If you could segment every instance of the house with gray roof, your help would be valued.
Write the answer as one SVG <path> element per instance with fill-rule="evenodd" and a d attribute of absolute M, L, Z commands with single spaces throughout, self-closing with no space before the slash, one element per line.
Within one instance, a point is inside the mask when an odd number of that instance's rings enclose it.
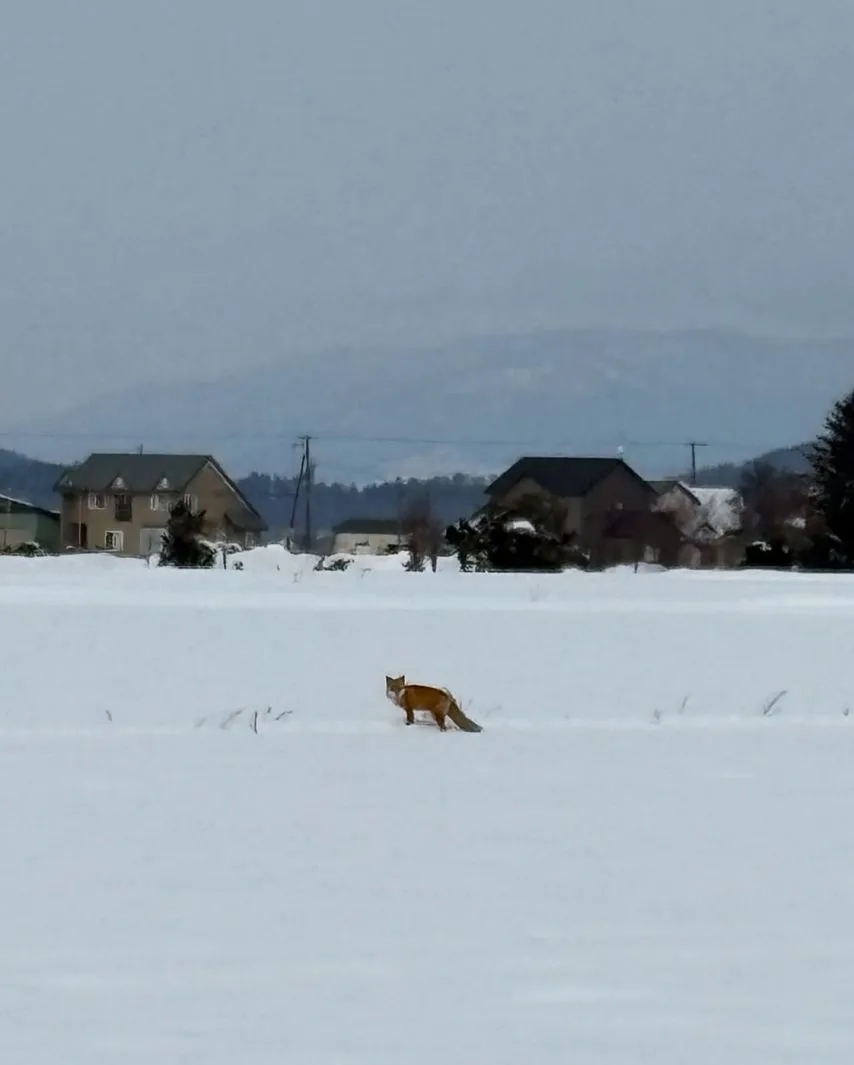
<path fill-rule="evenodd" d="M 545 495 L 562 501 L 568 507 L 567 531 L 579 532 L 589 519 L 622 509 L 639 510 L 650 509 L 657 497 L 654 488 L 621 458 L 553 456 L 527 456 L 519 459 L 484 489 L 491 503 L 511 508 L 513 503 L 526 496 Z"/>
<path fill-rule="evenodd" d="M 61 496 L 60 521 L 60 538 L 63 549 L 102 550 L 129 556 L 147 556 L 159 550 L 162 534 L 174 504 L 181 499 L 194 511 L 205 511 L 205 532 L 208 537 L 250 547 L 257 543 L 268 525 L 215 459 L 208 454 L 92 453 L 83 463 L 66 468 L 56 482 L 55 491 Z"/>

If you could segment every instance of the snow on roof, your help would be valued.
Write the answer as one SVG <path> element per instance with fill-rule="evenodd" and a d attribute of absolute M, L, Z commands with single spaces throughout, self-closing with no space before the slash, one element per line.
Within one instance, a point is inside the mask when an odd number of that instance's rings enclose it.
<path fill-rule="evenodd" d="M 692 485 L 689 489 L 699 501 L 704 511 L 707 521 L 721 534 L 733 531 L 740 526 L 740 512 L 742 503 L 740 495 L 737 490 L 727 487 L 696 487 Z"/>

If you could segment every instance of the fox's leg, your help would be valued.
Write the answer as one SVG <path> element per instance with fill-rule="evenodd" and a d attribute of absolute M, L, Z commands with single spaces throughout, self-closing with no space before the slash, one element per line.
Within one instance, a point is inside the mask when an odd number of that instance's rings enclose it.
<path fill-rule="evenodd" d="M 443 706 L 435 708 L 432 712 L 434 718 L 439 729 L 443 731 L 447 731 L 446 722 L 446 707 Z"/>
<path fill-rule="evenodd" d="M 410 725 L 414 724 L 414 710 L 409 706 L 407 705 L 403 707 L 406 717 L 405 725 Z"/>

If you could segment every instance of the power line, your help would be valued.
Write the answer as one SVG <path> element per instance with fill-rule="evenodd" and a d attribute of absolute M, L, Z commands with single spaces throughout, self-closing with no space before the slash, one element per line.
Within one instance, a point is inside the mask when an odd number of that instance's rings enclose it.
<path fill-rule="evenodd" d="M 594 447 L 612 450 L 617 446 L 636 448 L 678 448 L 692 445 L 683 439 L 647 440 L 620 437 L 559 439 L 550 438 L 498 439 L 470 437 L 388 436 L 376 436 L 353 434 L 313 433 L 310 440 L 323 443 L 348 443 L 444 446 L 539 448 L 543 449 L 590 448 Z M 147 435 L 147 440 L 201 440 L 218 443 L 237 442 L 279 441 L 292 438 L 288 433 L 174 433 L 162 432 Z M 125 432 L 30 432 L 0 431 L 0 438 L 53 440 L 128 441 L 132 435 Z M 718 450 L 771 450 L 783 446 L 778 443 L 720 440 L 694 441 L 696 446 L 711 447 Z M 135 451 L 140 445 L 131 445 Z"/>

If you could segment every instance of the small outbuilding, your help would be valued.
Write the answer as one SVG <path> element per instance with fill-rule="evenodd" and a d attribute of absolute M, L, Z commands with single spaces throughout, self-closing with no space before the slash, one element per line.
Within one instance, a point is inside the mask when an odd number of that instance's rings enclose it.
<path fill-rule="evenodd" d="M 364 518 L 350 518 L 333 527 L 332 545 L 331 554 L 383 554 L 401 546 L 403 540 L 400 522 L 394 519 Z"/>
<path fill-rule="evenodd" d="M 18 550 L 25 544 L 36 543 L 46 552 L 54 553 L 59 551 L 60 543 L 60 512 L 11 496 L 0 494 L 0 553 L 8 553 Z"/>

